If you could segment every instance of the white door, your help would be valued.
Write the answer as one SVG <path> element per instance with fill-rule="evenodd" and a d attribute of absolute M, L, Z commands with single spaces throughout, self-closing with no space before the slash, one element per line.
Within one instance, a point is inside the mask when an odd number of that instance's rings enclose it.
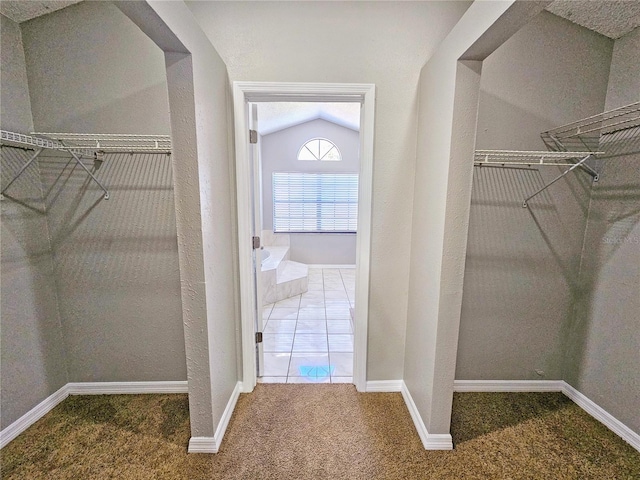
<path fill-rule="evenodd" d="M 261 336 L 263 329 L 263 304 L 262 300 L 263 294 L 261 268 L 263 251 L 261 235 L 262 225 L 262 194 L 260 148 L 258 133 L 258 109 L 256 103 L 248 103 L 249 113 L 250 143 L 249 153 L 251 184 L 252 235 L 255 240 L 253 255 L 253 279 L 255 287 L 255 318 L 256 346 L 255 350 L 256 360 L 256 377 L 262 377 L 264 365 L 263 346 Z"/>

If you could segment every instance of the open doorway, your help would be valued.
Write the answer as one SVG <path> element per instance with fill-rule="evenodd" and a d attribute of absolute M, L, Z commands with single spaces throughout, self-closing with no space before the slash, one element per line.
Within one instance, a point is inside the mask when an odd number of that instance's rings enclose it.
<path fill-rule="evenodd" d="M 256 106 L 257 176 L 255 196 L 261 243 L 257 273 L 260 277 L 261 293 L 257 297 L 262 324 L 258 320 L 257 331 L 262 332 L 263 343 L 257 347 L 257 381 L 265 383 L 353 383 L 353 343 L 355 300 L 358 205 L 360 102 L 258 102 Z"/>
<path fill-rule="evenodd" d="M 282 84 L 235 82 L 234 97 L 238 202 L 243 360 L 243 391 L 251 392 L 261 374 L 271 380 L 296 382 L 308 380 L 331 381 L 332 371 L 336 382 L 353 382 L 360 391 L 365 390 L 373 149 L 373 121 L 374 85 Z M 263 261 L 267 271 L 276 264 L 293 271 L 293 281 L 289 287 L 281 287 L 278 295 L 277 280 L 267 280 L 263 274 Z M 301 127 L 290 132 L 287 140 L 276 134 L 274 124 L 290 121 Z M 278 158 L 262 165 L 262 143 L 273 143 L 270 154 Z M 343 259 L 318 260 L 324 251 L 330 255 L 332 251 Z M 351 136 L 352 146 L 338 139 L 339 132 Z M 350 257 L 348 243 L 356 248 Z M 334 360 L 330 359 L 331 343 L 334 348 Z M 261 108 L 266 126 L 261 127 Z M 354 158 L 344 162 L 344 153 Z M 261 246 L 254 237 L 264 237 Z M 339 196 L 350 201 L 335 202 Z M 279 113 L 289 111 L 288 119 Z M 285 144 L 288 152 L 283 160 Z M 301 115 L 309 120 L 300 122 Z M 334 215 L 337 207 L 341 215 Z"/>

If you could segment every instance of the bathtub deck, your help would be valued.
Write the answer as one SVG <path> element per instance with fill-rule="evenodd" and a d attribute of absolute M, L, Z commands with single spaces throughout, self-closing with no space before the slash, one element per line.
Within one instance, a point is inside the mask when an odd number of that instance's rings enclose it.
<path fill-rule="evenodd" d="M 299 294 L 304 293 L 308 290 L 308 266 L 300 263 L 289 260 L 289 246 L 265 246 L 264 249 L 269 251 L 270 255 L 262 264 L 263 296 L 263 304 L 270 304 Z"/>

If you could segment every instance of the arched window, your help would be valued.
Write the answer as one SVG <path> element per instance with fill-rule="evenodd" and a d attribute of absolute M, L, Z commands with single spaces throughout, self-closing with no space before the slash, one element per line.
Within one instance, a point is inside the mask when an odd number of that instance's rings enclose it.
<path fill-rule="evenodd" d="M 307 161 L 341 161 L 341 155 L 336 145 L 332 142 L 323 138 L 316 138 L 306 142 L 300 149 L 298 153 L 298 160 Z"/>

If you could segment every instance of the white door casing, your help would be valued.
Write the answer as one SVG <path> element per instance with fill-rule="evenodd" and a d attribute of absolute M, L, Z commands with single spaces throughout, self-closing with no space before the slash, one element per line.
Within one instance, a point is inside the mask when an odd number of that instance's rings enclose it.
<path fill-rule="evenodd" d="M 358 391 L 365 392 L 366 386 L 370 259 L 374 129 L 375 85 L 371 84 L 269 83 L 265 82 L 233 82 L 237 197 L 240 289 L 242 361 L 242 392 L 252 392 L 257 380 L 255 338 L 255 332 L 258 310 L 255 279 L 254 256 L 251 239 L 255 226 L 252 210 L 255 206 L 249 134 L 251 122 L 249 102 L 355 102 L 361 104 L 360 132 L 360 160 L 358 206 L 358 220 L 356 254 L 356 279 L 354 335 L 354 358 L 353 381 Z"/>

